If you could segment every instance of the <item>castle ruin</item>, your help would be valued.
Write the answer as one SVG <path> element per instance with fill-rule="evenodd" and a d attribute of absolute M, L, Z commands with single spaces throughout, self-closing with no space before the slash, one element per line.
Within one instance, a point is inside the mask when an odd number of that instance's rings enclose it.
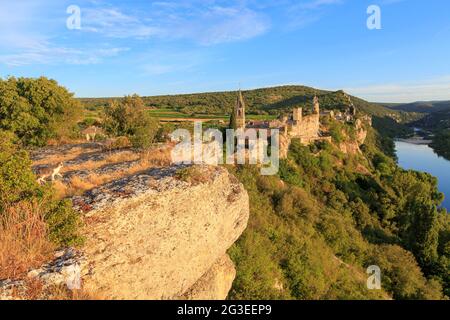
<path fill-rule="evenodd" d="M 276 120 L 268 121 L 250 121 L 246 123 L 245 118 L 245 103 L 241 92 L 239 91 L 236 105 L 233 111 L 232 117 L 235 117 L 235 124 L 238 129 L 244 129 L 248 128 L 257 129 L 267 129 L 270 136 L 271 130 L 278 129 L 280 134 L 280 157 L 285 158 L 292 140 L 293 139 L 299 139 L 302 144 L 307 145 L 319 140 L 331 141 L 331 137 L 323 135 L 320 129 L 320 107 L 319 100 L 317 96 L 314 97 L 312 111 L 310 114 L 303 112 L 303 108 L 295 108 L 290 116 L 283 116 Z"/>

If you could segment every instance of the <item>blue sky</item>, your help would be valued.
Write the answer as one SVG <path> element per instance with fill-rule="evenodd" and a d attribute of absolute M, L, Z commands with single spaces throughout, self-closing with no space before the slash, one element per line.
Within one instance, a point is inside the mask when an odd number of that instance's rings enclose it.
<path fill-rule="evenodd" d="M 286 84 L 301 84 L 332 90 L 343 89 L 353 94 L 372 101 L 406 102 L 420 100 L 437 100 L 450 99 L 450 0 L 235 0 L 122 1 L 114 0 L 0 0 L 0 77 L 13 76 L 35 77 L 42 75 L 55 79 L 80 97 L 119 96 L 134 93 L 145 95 L 234 90 L 240 86 L 245 89 Z M 374 4 L 381 8 L 381 30 L 369 30 L 366 25 L 368 6 Z M 75 30 L 66 28 L 67 8 L 76 4 L 81 10 L 81 29 Z"/>

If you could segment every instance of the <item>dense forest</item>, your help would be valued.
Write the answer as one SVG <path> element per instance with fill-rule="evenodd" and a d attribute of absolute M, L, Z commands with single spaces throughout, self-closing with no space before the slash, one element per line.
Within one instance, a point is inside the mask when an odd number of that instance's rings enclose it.
<path fill-rule="evenodd" d="M 450 128 L 446 128 L 448 129 L 442 129 L 437 131 L 434 136 L 432 142 L 430 146 L 432 147 L 437 154 L 449 160 L 450 160 Z"/>
<path fill-rule="evenodd" d="M 422 128 L 431 133 L 430 137 L 432 140 L 432 144 L 430 145 L 438 155 L 442 156 L 449 160 L 450 160 L 450 103 L 437 105 L 441 107 L 434 107 L 431 112 L 427 114 L 419 120 L 412 123 L 412 126 L 416 126 Z"/>
<path fill-rule="evenodd" d="M 259 176 L 257 169 L 247 166 L 230 169 L 244 184 L 250 195 L 251 215 L 249 226 L 240 240 L 231 250 L 231 255 L 237 266 L 238 273 L 230 298 L 245 299 L 439 299 L 450 295 L 450 217 L 445 210 L 437 209 L 444 196 L 437 191 L 437 180 L 427 174 L 404 170 L 398 167 L 393 159 L 382 152 L 383 146 L 382 137 L 374 130 L 370 130 L 369 138 L 363 148 L 363 155 L 345 155 L 332 143 L 321 143 L 306 147 L 293 142 L 287 159 L 282 161 L 279 175 L 272 177 Z M 382 271 L 383 291 L 366 290 L 366 268 L 371 265 L 378 265 Z"/>

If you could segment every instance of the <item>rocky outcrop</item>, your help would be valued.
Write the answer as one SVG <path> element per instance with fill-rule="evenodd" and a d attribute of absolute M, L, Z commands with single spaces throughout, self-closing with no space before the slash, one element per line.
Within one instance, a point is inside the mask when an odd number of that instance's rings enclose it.
<path fill-rule="evenodd" d="M 234 279 L 236 275 L 236 271 L 233 263 L 228 255 L 224 255 L 186 292 L 179 299 L 188 300 L 225 300 L 231 288 Z"/>
<path fill-rule="evenodd" d="M 223 278 L 211 276 L 208 272 L 217 273 L 218 268 L 214 264 L 225 265 L 221 261 L 227 250 L 238 238 L 246 227 L 249 213 L 248 196 L 242 185 L 223 168 L 202 166 L 199 172 L 207 178 L 207 182 L 192 185 L 176 178 L 177 167 L 150 170 L 146 173 L 115 181 L 74 200 L 76 207 L 85 214 L 86 228 L 86 243 L 83 250 L 89 265 L 89 272 L 83 279 L 83 286 L 89 290 L 111 299 L 174 299 L 182 296 L 197 283 L 203 288 L 208 288 L 200 278 L 212 279 L 209 289 L 201 293 L 212 299 L 223 299 L 225 288 L 230 288 L 234 272 L 229 266 L 221 270 Z"/>
<path fill-rule="evenodd" d="M 347 137 L 344 142 L 339 143 L 339 147 L 340 151 L 346 154 L 356 155 L 362 153 L 360 147 L 360 146 L 364 144 L 368 134 L 368 132 L 363 123 L 360 119 L 356 119 L 355 124 L 355 137 L 351 140 L 344 131 L 342 134 Z"/>
<path fill-rule="evenodd" d="M 53 260 L 37 269 L 31 270 L 28 274 L 26 279 L 20 280 L 0 280 L 0 300 L 28 299 L 29 284 L 34 281 L 38 283 L 41 288 L 35 299 L 46 299 L 46 289 L 59 286 L 66 287 L 70 290 L 81 288 L 81 279 L 88 271 L 85 256 L 79 251 L 72 248 L 69 248 L 55 252 Z"/>
<path fill-rule="evenodd" d="M 361 145 L 364 144 L 368 134 L 368 132 L 364 126 L 362 121 L 359 119 L 357 119 L 355 123 L 356 135 L 357 142 Z"/>
<path fill-rule="evenodd" d="M 343 142 L 339 143 L 339 150 L 344 153 L 347 154 L 353 155 L 360 154 L 362 153 L 360 147 L 359 143 L 358 143 L 355 141 L 345 141 L 347 142 Z"/>
<path fill-rule="evenodd" d="M 73 199 L 74 206 L 83 215 L 85 243 L 81 250 L 66 249 L 57 253 L 54 260 L 38 269 L 29 272 L 28 277 L 42 282 L 45 287 L 63 285 L 73 289 L 81 288 L 98 296 L 107 299 L 225 299 L 232 285 L 236 273 L 232 260 L 225 254 L 246 228 L 249 215 L 249 201 L 247 193 L 238 180 L 222 167 L 199 166 L 191 173 L 200 176 L 184 179 L 189 172 L 185 167 L 173 167 L 153 169 L 109 183 Z M 26 291 L 26 281 L 0 280 L 0 299 L 7 299 L 18 293 Z M 184 168 L 183 175 L 178 173 Z"/>

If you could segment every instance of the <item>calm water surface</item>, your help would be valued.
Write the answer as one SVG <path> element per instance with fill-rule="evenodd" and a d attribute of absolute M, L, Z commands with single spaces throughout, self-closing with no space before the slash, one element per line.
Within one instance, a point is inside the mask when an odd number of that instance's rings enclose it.
<path fill-rule="evenodd" d="M 396 141 L 396 148 L 399 161 L 399 165 L 405 169 L 411 169 L 419 171 L 427 172 L 439 179 L 439 188 L 446 196 L 443 206 L 450 212 L 450 161 L 438 156 L 428 145 L 418 145 L 404 142 Z"/>

